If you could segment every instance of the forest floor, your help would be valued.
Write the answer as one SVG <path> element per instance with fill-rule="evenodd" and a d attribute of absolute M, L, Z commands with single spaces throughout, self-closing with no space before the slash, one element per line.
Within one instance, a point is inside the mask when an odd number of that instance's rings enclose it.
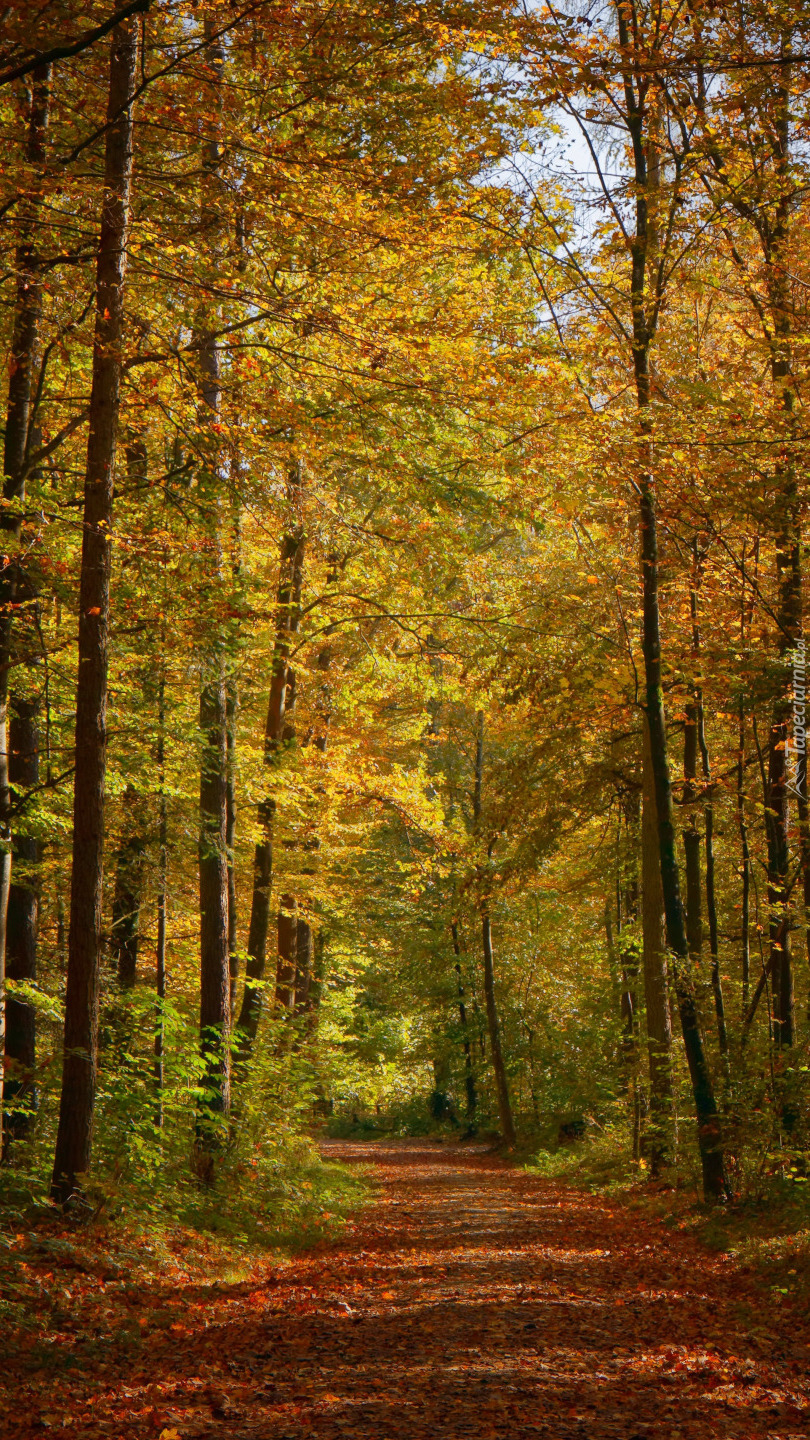
<path fill-rule="evenodd" d="M 525 1173 L 478 1146 L 418 1141 L 326 1142 L 326 1153 L 345 1164 L 371 1165 L 376 1198 L 339 1238 L 286 1260 L 259 1258 L 242 1275 L 206 1280 L 187 1255 L 139 1253 L 124 1276 L 87 1240 L 19 1237 L 15 1274 L 19 1293 L 46 1296 L 47 1324 L 3 1339 L 0 1369 L 0 1428 L 7 1440 L 65 1436 L 192 1440 L 198 1436 L 245 1440 L 404 1440 L 541 1436 L 671 1440 L 803 1438 L 810 1420 L 806 1327 L 790 1301 L 769 1291 L 726 1254 L 709 1251 L 695 1239 L 623 1204 Z"/>

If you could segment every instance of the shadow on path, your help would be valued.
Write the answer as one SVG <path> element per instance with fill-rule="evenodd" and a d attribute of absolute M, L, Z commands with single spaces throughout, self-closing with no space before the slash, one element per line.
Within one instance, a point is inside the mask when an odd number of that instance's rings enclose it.
<path fill-rule="evenodd" d="M 98 1406 L 74 1434 L 156 1437 L 174 1429 L 181 1440 L 218 1436 L 232 1440 L 331 1440 L 348 1434 L 361 1440 L 426 1440 L 528 1436 L 692 1440 L 715 1436 L 738 1440 L 800 1440 L 810 1418 L 804 1336 L 766 1327 L 765 1298 L 726 1256 L 709 1254 L 688 1238 L 596 1198 L 526 1176 L 478 1146 L 388 1141 L 325 1144 L 327 1157 L 376 1167 L 377 1203 L 335 1245 L 310 1252 L 243 1285 L 219 1288 L 217 1304 L 195 1319 L 195 1292 L 185 1290 L 182 1323 L 148 1332 L 136 1364 L 87 1384 L 86 1404 L 97 1388 Z M 170 1302 L 158 1276 L 150 1307 Z"/>

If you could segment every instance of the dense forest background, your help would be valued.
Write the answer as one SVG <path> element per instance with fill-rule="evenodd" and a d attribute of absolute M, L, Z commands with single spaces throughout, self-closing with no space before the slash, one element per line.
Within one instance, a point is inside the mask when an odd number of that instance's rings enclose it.
<path fill-rule="evenodd" d="M 701 1184 L 708 1198 L 800 1193 L 810 1148 L 810 820 L 806 784 L 803 560 L 806 552 L 810 9 L 784 0 L 586 3 L 142 0 L 126 5 L 44 0 L 3 10 L 0 58 L 2 325 L 6 381 L 0 641 L 0 952 L 6 956 L 2 1184 L 17 1205 L 46 1195 L 71 1206 L 204 1204 L 207 1194 L 317 1206 L 311 1128 L 490 1134 L 530 1152 L 584 1142 L 654 1178 Z"/>

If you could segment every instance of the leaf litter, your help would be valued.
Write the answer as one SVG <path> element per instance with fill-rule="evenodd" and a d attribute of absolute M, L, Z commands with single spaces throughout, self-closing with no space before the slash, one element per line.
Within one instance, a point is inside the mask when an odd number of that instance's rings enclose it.
<path fill-rule="evenodd" d="M 125 1267 L 91 1237 L 15 1235 L 3 1255 L 4 1364 L 0 1373 L 0 1408 L 7 1440 L 81 1435 L 82 1440 L 215 1440 L 338 1440 L 347 1433 L 364 1440 L 454 1440 L 543 1435 L 551 1440 L 709 1440 L 796 1440 L 807 1433 L 810 1410 L 805 1319 L 789 1300 L 775 1307 L 763 1287 L 729 1255 L 709 1252 L 694 1238 L 606 1199 L 522 1172 L 480 1146 L 388 1141 L 361 1143 L 327 1142 L 326 1153 L 342 1163 L 371 1166 L 378 1189 L 374 1204 L 340 1236 L 287 1260 L 257 1258 L 238 1279 L 212 1280 L 196 1255 L 133 1253 Z"/>

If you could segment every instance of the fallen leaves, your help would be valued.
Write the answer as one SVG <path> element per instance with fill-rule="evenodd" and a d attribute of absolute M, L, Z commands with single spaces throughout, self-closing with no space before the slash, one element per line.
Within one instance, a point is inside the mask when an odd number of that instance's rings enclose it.
<path fill-rule="evenodd" d="M 538 1435 L 550 1440 L 659 1440 L 705 1440 L 721 1434 L 732 1440 L 786 1439 L 803 1431 L 809 1414 L 802 1331 L 787 1308 L 766 1312 L 761 1292 L 724 1256 L 709 1255 L 689 1236 L 514 1170 L 478 1149 L 402 1143 L 335 1147 L 342 1161 L 377 1162 L 381 1200 L 338 1244 L 285 1261 L 258 1259 L 244 1279 L 229 1283 L 213 1273 L 211 1252 L 133 1256 L 127 1274 L 104 1239 L 12 1237 L 4 1294 L 29 1321 L 13 1329 L 0 1394 L 11 1420 L 8 1440 L 64 1439 L 77 1433 L 91 1440 L 332 1440 L 347 1433 L 362 1440 L 498 1439 Z"/>

